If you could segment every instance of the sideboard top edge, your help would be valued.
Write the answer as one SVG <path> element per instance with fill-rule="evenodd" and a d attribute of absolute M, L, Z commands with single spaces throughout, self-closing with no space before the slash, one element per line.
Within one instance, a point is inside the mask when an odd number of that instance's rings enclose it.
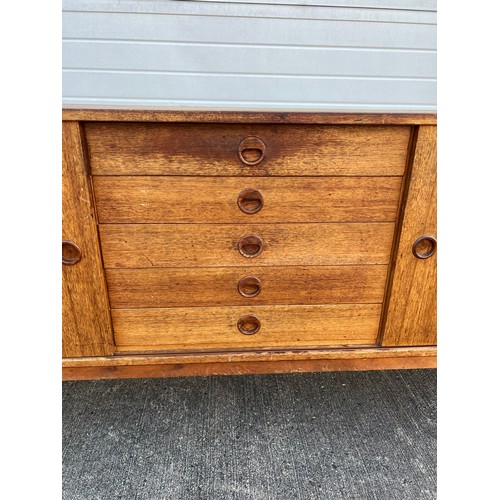
<path fill-rule="evenodd" d="M 342 112 L 266 111 L 204 111 L 125 109 L 64 108 L 62 112 L 62 121 L 105 121 L 158 122 L 233 123 L 308 124 L 399 125 L 435 125 L 437 121 L 437 113 L 376 113 Z"/>

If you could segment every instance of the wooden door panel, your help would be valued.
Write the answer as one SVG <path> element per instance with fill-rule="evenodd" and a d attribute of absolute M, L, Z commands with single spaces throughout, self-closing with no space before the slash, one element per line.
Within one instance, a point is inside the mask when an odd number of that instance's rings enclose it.
<path fill-rule="evenodd" d="M 423 126 L 419 128 L 413 164 L 402 224 L 398 249 L 393 258 L 392 282 L 387 297 L 388 302 L 382 341 L 382 346 L 404 346 L 437 345 L 437 253 L 425 259 L 417 258 L 413 253 L 413 245 L 418 238 L 424 236 L 437 237 L 436 191 L 436 168 L 437 164 L 436 145 L 436 126 Z"/>
<path fill-rule="evenodd" d="M 81 251 L 80 261 L 72 265 L 63 264 L 62 301 L 63 316 L 62 349 L 64 357 L 109 355 L 113 353 L 114 346 L 109 307 L 104 275 L 100 253 L 97 230 L 89 177 L 86 171 L 84 154 L 78 122 L 63 122 L 62 213 L 63 211 L 62 239 L 75 243 Z M 71 254 L 71 245 L 66 244 L 62 255 L 68 259 L 77 259 L 77 251 Z"/>

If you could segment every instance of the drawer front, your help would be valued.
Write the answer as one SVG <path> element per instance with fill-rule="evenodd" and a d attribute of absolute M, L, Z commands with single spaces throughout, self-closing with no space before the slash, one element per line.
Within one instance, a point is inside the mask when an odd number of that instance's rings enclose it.
<path fill-rule="evenodd" d="M 291 222 L 395 222 L 402 177 L 335 177 L 261 178 L 253 179 L 229 177 L 96 176 L 93 180 L 99 223 L 222 223 Z"/>
<path fill-rule="evenodd" d="M 206 176 L 399 176 L 404 172 L 411 127 L 407 126 L 335 126 L 303 125 L 252 125 L 133 123 L 95 123 L 85 125 L 92 175 L 183 175 Z"/>
<path fill-rule="evenodd" d="M 349 305 L 226 307 L 153 309 L 121 309 L 112 311 L 115 339 L 118 352 L 135 352 L 196 349 L 291 348 L 326 346 L 374 345 L 377 338 L 381 306 L 377 304 Z M 255 334 L 242 333 L 239 327 L 245 332 L 250 332 L 258 328 Z"/>
<path fill-rule="evenodd" d="M 275 305 L 296 305 L 358 303 L 382 303 L 387 270 L 387 266 L 333 266 L 288 267 L 216 268 L 111 269 L 106 271 L 111 308 L 158 308 L 200 306 Z"/>
<path fill-rule="evenodd" d="M 185 224 L 105 224 L 100 226 L 101 243 L 105 268 L 201 267 L 302 266 L 352 264 L 388 264 L 390 256 L 394 227 L 394 223 L 341 223 L 321 224 L 311 224 L 207 225 Z"/>

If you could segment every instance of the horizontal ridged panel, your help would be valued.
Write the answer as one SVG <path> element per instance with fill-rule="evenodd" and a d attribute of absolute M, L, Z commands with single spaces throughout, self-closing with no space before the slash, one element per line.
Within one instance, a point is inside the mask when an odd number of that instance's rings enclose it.
<path fill-rule="evenodd" d="M 133 14 L 161 14 L 191 16 L 215 16 L 224 17 L 301 19 L 320 20 L 344 20 L 372 22 L 384 22 L 422 24 L 436 24 L 436 8 L 426 8 L 426 2 L 414 2 L 413 8 L 399 8 L 394 3 L 385 2 L 385 8 L 366 6 L 352 6 L 339 4 L 318 6 L 310 4 L 292 5 L 285 3 L 261 2 L 219 2 L 152 0 L 65 0 L 63 4 L 63 12 L 83 12 Z"/>
<path fill-rule="evenodd" d="M 289 77 L 245 77 L 237 75 L 227 76 L 210 75 L 196 76 L 190 75 L 140 74 L 132 72 L 118 73 L 89 72 L 85 71 L 70 72 L 66 71 L 64 75 L 64 82 L 67 97 L 76 97 L 112 99 L 141 99 L 146 87 L 148 91 L 148 99 L 160 101 L 168 95 L 167 101 L 214 101 L 223 103 L 240 101 L 244 103 L 260 102 L 264 97 L 269 102 L 288 104 L 300 96 L 303 103 L 312 104 L 334 102 L 346 106 L 351 102 L 364 105 L 378 104 L 380 95 L 386 93 L 392 104 L 424 106 L 431 106 L 436 98 L 436 87 L 434 82 L 414 80 L 403 82 L 392 80 L 339 78 Z"/>
<path fill-rule="evenodd" d="M 389 48 L 436 49 L 435 25 L 375 22 L 361 23 L 354 21 L 311 20 L 305 19 L 234 18 L 218 16 L 188 16 L 120 13 L 78 13 L 68 12 L 63 14 L 63 38 L 118 39 L 124 40 L 198 42 L 237 44 L 270 44 L 287 45 L 363 47 L 373 48 L 382 47 Z"/>
<path fill-rule="evenodd" d="M 226 3 L 242 3 L 246 4 L 255 3 L 262 3 L 297 6 L 336 6 L 372 8 L 395 9 L 426 10 L 436 10 L 436 0 L 333 0 L 251 0 L 225 0 Z M 219 2 L 222 0 L 196 0 L 204 2 Z"/>
<path fill-rule="evenodd" d="M 338 8 L 328 6 L 213 2 L 114 2 L 74 0 L 64 2 L 63 23 L 63 103 L 68 105 L 157 106 L 233 109 L 303 109 L 370 111 L 434 111 L 436 106 L 436 15 L 431 5 L 416 7 L 410 2 L 398 9 L 395 3 L 369 8 L 355 4 Z"/>
<path fill-rule="evenodd" d="M 236 47 L 229 45 L 182 44 L 173 42 L 140 44 L 118 41 L 67 40 L 63 44 L 63 65 L 66 69 L 87 70 L 115 70 L 163 72 L 169 74 L 185 72 L 221 76 L 225 74 L 256 75 L 268 76 L 275 75 L 290 76 L 331 77 L 340 76 L 351 77 L 436 79 L 436 53 L 428 51 L 380 50 L 365 50 L 340 48 L 265 47 L 265 57 L 262 57 L 263 48 L 258 46 L 248 46 Z"/>

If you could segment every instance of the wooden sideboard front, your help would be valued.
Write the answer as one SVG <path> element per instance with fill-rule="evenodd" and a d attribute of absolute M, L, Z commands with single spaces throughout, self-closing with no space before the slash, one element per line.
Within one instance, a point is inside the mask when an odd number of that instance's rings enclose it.
<path fill-rule="evenodd" d="M 63 110 L 63 376 L 64 380 L 198 375 L 417 368 L 436 367 L 436 115 L 424 114 L 373 114 L 142 111 L 140 110 Z"/>

